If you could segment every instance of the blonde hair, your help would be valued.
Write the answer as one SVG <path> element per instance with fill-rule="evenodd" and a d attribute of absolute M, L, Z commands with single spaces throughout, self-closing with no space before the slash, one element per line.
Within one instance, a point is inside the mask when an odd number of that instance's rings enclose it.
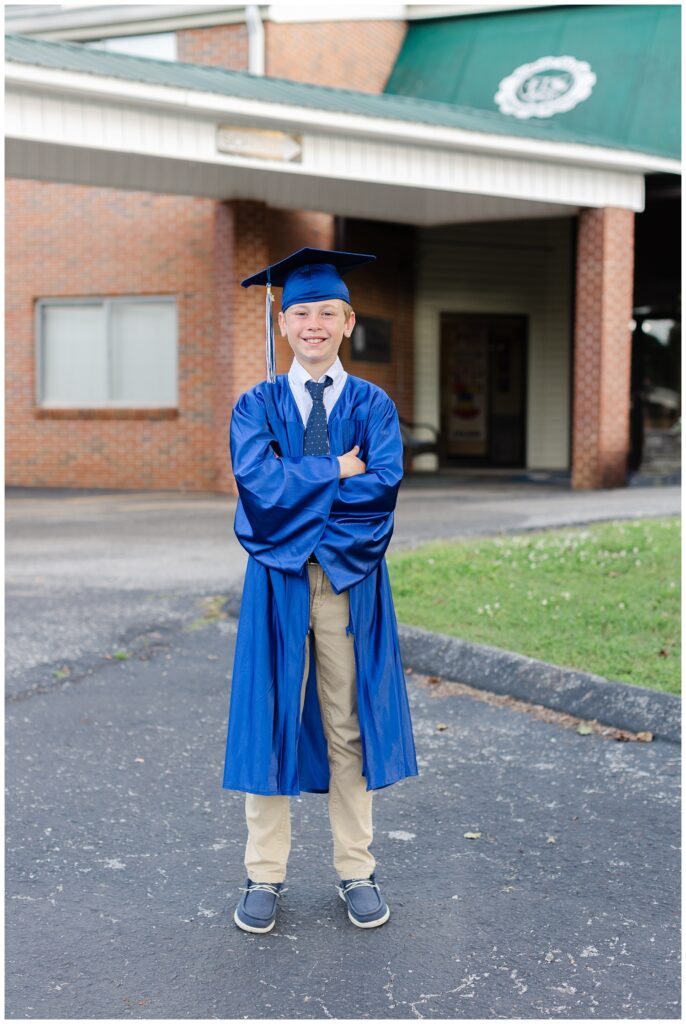
<path fill-rule="evenodd" d="M 345 320 L 348 320 L 353 312 L 353 308 L 351 304 L 346 301 L 341 299 L 342 308 L 344 315 Z M 285 313 L 284 309 L 280 310 Z M 294 305 L 298 305 L 295 302 Z"/>

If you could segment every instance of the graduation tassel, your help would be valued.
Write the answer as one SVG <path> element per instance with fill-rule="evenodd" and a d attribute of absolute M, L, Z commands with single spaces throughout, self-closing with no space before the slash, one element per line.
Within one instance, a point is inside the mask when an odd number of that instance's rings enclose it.
<path fill-rule="evenodd" d="M 266 360 L 268 379 L 269 383 L 275 383 L 276 378 L 275 369 L 274 332 L 272 306 L 274 299 L 271 289 L 271 283 L 268 281 L 266 292 Z"/>

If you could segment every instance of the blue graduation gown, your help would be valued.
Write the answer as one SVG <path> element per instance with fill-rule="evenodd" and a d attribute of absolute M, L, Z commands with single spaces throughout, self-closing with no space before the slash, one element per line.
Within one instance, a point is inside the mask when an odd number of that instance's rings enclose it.
<path fill-rule="evenodd" d="M 248 554 L 233 666 L 223 787 L 266 795 L 296 795 L 303 791 L 328 793 L 330 771 L 316 688 L 316 664 L 311 644 L 304 708 L 300 720 L 300 689 L 305 667 L 305 642 L 309 627 L 310 588 L 306 557 L 314 550 L 336 593 L 348 591 L 350 614 L 345 634 L 354 638 L 357 700 L 366 790 L 380 789 L 406 777 L 419 774 L 389 578 L 384 555 L 391 538 L 397 494 L 403 475 L 403 449 L 396 407 L 387 394 L 373 383 L 349 374 L 328 418 L 330 455 L 303 456 L 304 425 L 285 373 L 272 384 L 265 380 L 240 396 L 233 409 L 229 428 L 232 465 L 239 492 L 234 525 L 235 534 Z M 359 457 L 367 464 L 365 473 L 341 480 L 338 457 L 356 444 L 360 445 Z"/>

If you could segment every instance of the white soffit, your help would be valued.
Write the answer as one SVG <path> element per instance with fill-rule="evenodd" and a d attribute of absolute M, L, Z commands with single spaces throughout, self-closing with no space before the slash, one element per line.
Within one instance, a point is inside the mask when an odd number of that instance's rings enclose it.
<path fill-rule="evenodd" d="M 60 147 L 70 152 L 119 154 L 113 165 L 123 168 L 127 157 L 169 162 L 164 186 L 153 190 L 192 193 L 203 168 L 221 170 L 229 198 L 232 172 L 253 172 L 259 199 L 264 197 L 264 181 L 273 180 L 276 195 L 288 194 L 287 181 L 299 195 L 298 179 L 319 181 L 318 194 L 335 193 L 334 182 L 345 183 L 374 194 L 385 187 L 416 195 L 411 223 L 436 223 L 416 218 L 418 210 L 428 210 L 426 193 L 478 196 L 513 203 L 513 217 L 518 201 L 530 206 L 562 208 L 617 206 L 639 211 L 644 208 L 644 173 L 651 170 L 675 171 L 675 161 L 633 152 L 468 131 L 461 129 L 305 108 L 8 62 L 5 66 L 5 132 L 8 143 L 8 175 L 34 177 L 36 153 L 40 149 L 58 174 Z M 236 125 L 301 135 L 299 161 L 252 159 L 217 150 L 218 125 Z M 22 145 L 26 147 L 34 173 L 27 173 L 22 164 Z M 393 219 L 404 220 L 405 208 L 399 208 Z M 261 172 L 259 190 L 254 172 Z"/>

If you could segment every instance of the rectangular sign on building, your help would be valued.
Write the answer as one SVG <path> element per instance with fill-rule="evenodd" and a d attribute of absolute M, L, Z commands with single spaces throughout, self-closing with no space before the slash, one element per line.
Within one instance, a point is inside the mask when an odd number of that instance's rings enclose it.
<path fill-rule="evenodd" d="M 273 130 L 254 129 L 242 126 L 220 125 L 217 129 L 217 148 L 219 152 L 247 157 L 288 162 L 300 162 L 302 155 L 302 137 L 284 132 Z"/>

